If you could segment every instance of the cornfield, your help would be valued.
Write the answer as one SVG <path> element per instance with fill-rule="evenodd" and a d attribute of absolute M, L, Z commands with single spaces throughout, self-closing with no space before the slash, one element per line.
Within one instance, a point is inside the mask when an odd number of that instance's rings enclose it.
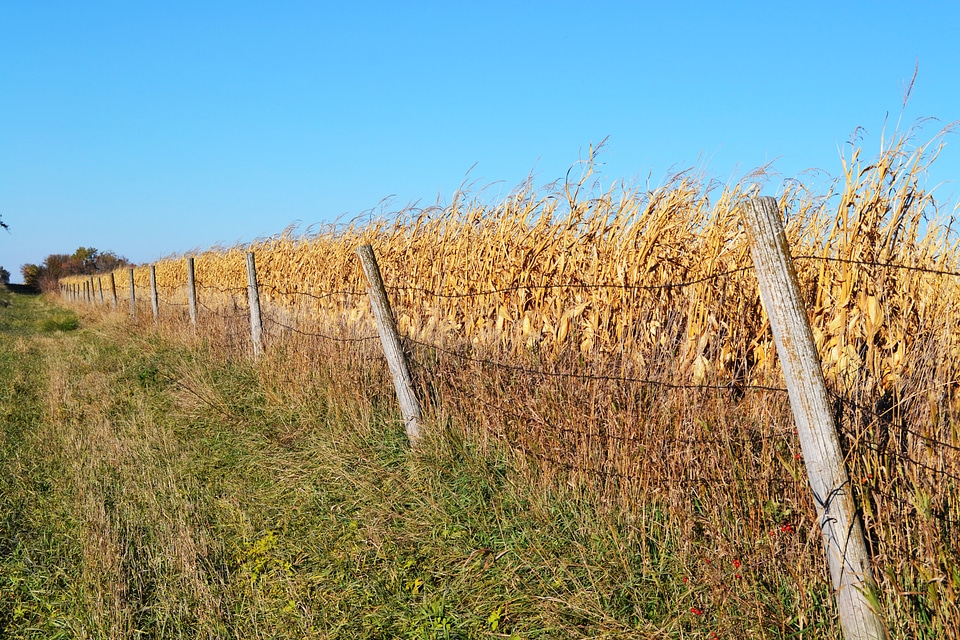
<path fill-rule="evenodd" d="M 678 174 L 656 189 L 595 188 L 591 157 L 578 180 L 538 189 L 525 185 L 498 204 L 482 203 L 459 193 L 448 206 L 399 213 L 395 218 L 298 235 L 292 231 L 242 247 L 212 249 L 194 255 L 201 319 L 243 310 L 246 298 L 245 252 L 254 251 L 268 332 L 276 343 L 319 335 L 317 353 L 331 354 L 346 340 L 375 334 L 356 247 L 373 244 L 403 336 L 407 337 L 424 403 L 440 419 L 452 418 L 480 439 L 503 442 L 520 452 L 519 463 L 548 486 L 571 483 L 601 494 L 628 511 L 655 499 L 668 506 L 694 546 L 707 545 L 744 557 L 769 558 L 791 575 L 823 575 L 822 560 L 803 542 L 786 549 L 759 534 L 778 527 L 815 526 L 784 397 L 763 391 L 783 385 L 738 209 L 743 198 L 758 194 L 765 176 L 721 187 L 694 173 Z M 823 192 L 812 192 L 798 182 L 785 183 L 778 197 L 826 378 L 837 399 L 837 412 L 880 583 L 880 601 L 892 628 L 910 634 L 920 615 L 949 637 L 960 614 L 960 534 L 953 516 L 960 506 L 960 276 L 960 249 L 943 210 L 923 183 L 925 169 L 936 157 L 941 139 L 916 147 L 904 135 L 867 163 L 856 148 L 844 159 L 842 176 Z M 184 256 L 171 256 L 155 263 L 162 317 L 183 317 L 187 280 Z M 138 300 L 148 298 L 149 268 L 134 269 Z M 127 301 L 127 272 L 114 273 L 122 310 Z"/>

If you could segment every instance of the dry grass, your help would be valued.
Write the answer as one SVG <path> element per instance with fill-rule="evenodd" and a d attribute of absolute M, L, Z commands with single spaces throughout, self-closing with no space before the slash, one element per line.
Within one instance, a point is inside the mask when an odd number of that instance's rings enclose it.
<path fill-rule="evenodd" d="M 390 393 L 377 365 L 375 343 L 339 343 L 301 332 L 344 338 L 373 335 L 355 246 L 372 242 L 388 285 L 401 330 L 409 339 L 420 392 L 436 429 L 513 455 L 512 463 L 532 487 L 596 505 L 621 519 L 619 555 L 647 557 L 635 535 L 648 529 L 652 512 L 677 538 L 691 600 L 712 629 L 735 629 L 747 618 L 774 634 L 831 637 L 838 632 L 820 610 L 829 598 L 813 512 L 784 395 L 751 387 L 782 384 L 736 207 L 742 198 L 757 191 L 754 185 L 717 186 L 686 173 L 653 190 L 592 190 L 590 162 L 579 181 L 538 191 L 526 186 L 494 206 L 457 197 L 446 207 L 403 213 L 397 219 L 253 243 L 271 347 L 283 360 L 267 357 L 260 366 L 275 403 L 295 403 L 295 393 L 321 378 L 342 380 L 340 392 L 363 406 Z M 882 613 L 895 637 L 958 637 L 954 621 L 960 618 L 960 533 L 956 520 L 960 498 L 960 402 L 955 385 L 960 376 L 960 278 L 929 271 L 960 271 L 960 248 L 922 179 L 940 140 L 917 147 L 901 136 L 867 164 L 855 148 L 845 160 L 843 174 L 827 193 L 814 194 L 791 182 L 779 196 L 826 377 L 837 398 L 838 417 L 877 572 Z M 234 353 L 244 349 L 245 246 L 196 254 L 202 323 L 189 337 Z M 185 334 L 185 260 L 175 256 L 156 264 L 161 300 L 161 333 Z M 138 300 L 148 299 L 148 270 L 137 268 Z M 605 605 L 598 602 L 576 604 L 602 617 Z M 294 442 L 303 435 L 294 424 L 280 436 Z M 673 388 L 660 383 L 718 386 L 726 389 Z M 891 269 L 886 262 L 917 269 Z"/>

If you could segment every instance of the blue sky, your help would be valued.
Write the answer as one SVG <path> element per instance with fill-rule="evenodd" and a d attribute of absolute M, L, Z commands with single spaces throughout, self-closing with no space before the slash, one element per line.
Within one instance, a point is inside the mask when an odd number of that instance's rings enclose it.
<path fill-rule="evenodd" d="M 917 83 L 902 119 L 905 127 L 921 117 L 939 118 L 924 129 L 926 137 L 960 117 L 960 5 L 954 2 L 741 3 L 517 2 L 101 2 L 0 2 L 0 214 L 12 232 L 0 234 L 0 263 L 19 279 L 20 264 L 86 246 L 115 251 L 139 263 L 198 247 L 271 236 L 297 220 L 304 225 L 357 216 L 392 196 L 387 212 L 415 202 L 447 201 L 464 180 L 505 194 L 532 173 L 539 185 L 561 178 L 591 145 L 609 136 L 600 168 L 603 181 L 660 182 L 669 171 L 697 167 L 725 183 L 769 162 L 786 178 L 812 167 L 839 174 L 839 150 L 858 126 L 867 129 L 866 151 L 876 152 L 884 126 L 891 131 L 901 116 L 902 91 L 919 60 Z M 930 179 L 936 182 L 960 179 L 960 139 L 951 135 Z M 952 203 L 960 189 L 955 182 L 939 188 L 943 201 Z"/>

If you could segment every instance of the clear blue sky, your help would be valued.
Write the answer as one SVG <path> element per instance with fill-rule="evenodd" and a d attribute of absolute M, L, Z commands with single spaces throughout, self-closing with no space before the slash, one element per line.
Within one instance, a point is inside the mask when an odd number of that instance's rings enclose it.
<path fill-rule="evenodd" d="M 867 130 L 866 148 L 875 153 L 885 121 L 891 130 L 900 115 L 903 88 L 919 59 L 919 76 L 903 122 L 929 116 L 946 123 L 960 119 L 960 4 L 953 2 L 501 2 L 130 2 L 0 1 L 0 214 L 13 233 L 0 233 L 0 262 L 19 280 L 20 264 L 89 245 L 145 263 L 171 253 L 276 234 L 296 220 L 305 225 L 358 215 L 393 195 L 390 211 L 412 202 L 447 201 L 465 178 L 507 192 L 533 172 L 538 185 L 560 178 L 591 144 L 609 136 L 601 175 L 606 182 L 662 179 L 670 170 L 698 166 L 725 183 L 769 161 L 786 178 L 813 167 L 839 174 L 838 150 L 859 125 Z M 960 179 L 960 139 L 952 135 L 932 179 Z M 950 203 L 960 188 L 948 183 L 939 193 Z"/>

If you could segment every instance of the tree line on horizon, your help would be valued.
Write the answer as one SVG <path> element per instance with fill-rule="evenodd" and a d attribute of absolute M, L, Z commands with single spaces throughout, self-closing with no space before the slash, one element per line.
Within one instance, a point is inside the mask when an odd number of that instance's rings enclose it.
<path fill-rule="evenodd" d="M 49 254 L 41 264 L 26 264 L 21 267 L 21 272 L 25 284 L 43 290 L 56 289 L 59 278 L 74 275 L 92 275 L 111 272 L 118 268 L 131 265 L 129 260 L 110 251 L 101 251 L 91 247 L 80 247 L 72 254 Z"/>
<path fill-rule="evenodd" d="M 129 260 L 110 251 L 100 251 L 96 248 L 80 246 L 73 254 L 49 254 L 41 264 L 24 264 L 21 268 L 24 284 L 40 290 L 55 289 L 60 278 L 73 275 L 92 275 L 109 272 L 118 268 L 131 265 Z M 10 272 L 0 265 L 0 285 L 10 284 Z M 9 227 L 0 214 L 0 229 L 9 231 Z"/>

